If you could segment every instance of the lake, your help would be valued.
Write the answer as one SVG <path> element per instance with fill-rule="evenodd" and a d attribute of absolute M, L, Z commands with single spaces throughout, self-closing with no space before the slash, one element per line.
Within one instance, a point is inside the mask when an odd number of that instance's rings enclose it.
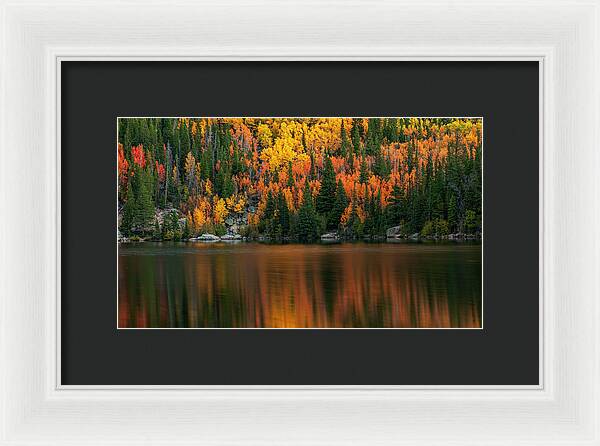
<path fill-rule="evenodd" d="M 481 328 L 482 296 L 481 243 L 352 243 L 303 245 L 299 244 L 273 245 L 256 243 L 146 242 L 120 244 L 118 259 L 118 322 L 120 328 L 160 327 L 197 328 Z"/>

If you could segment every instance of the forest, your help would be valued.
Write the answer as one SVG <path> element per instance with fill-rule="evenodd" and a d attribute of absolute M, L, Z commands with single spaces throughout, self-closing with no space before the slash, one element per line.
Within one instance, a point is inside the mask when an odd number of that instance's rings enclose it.
<path fill-rule="evenodd" d="M 481 238 L 482 229 L 482 119 L 446 118 L 118 118 L 118 238 L 126 240 L 184 240 L 208 234 L 274 242 L 315 242 L 326 236 L 347 240 L 379 239 L 387 237 L 436 239 L 455 238 Z"/>

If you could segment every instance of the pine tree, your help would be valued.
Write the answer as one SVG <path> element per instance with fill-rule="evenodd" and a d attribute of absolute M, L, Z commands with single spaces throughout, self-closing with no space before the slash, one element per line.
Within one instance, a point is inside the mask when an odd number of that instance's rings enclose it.
<path fill-rule="evenodd" d="M 351 134 L 353 148 L 353 152 L 357 154 L 361 154 L 360 137 L 360 132 L 358 124 L 358 119 L 353 119 L 353 123 L 352 127 Z"/>
<path fill-rule="evenodd" d="M 184 224 L 184 228 L 182 234 L 182 239 L 184 240 L 188 240 L 191 236 L 191 230 L 188 223 L 188 222 L 187 218 Z"/>
<path fill-rule="evenodd" d="M 316 199 L 316 208 L 318 213 L 322 215 L 327 215 L 331 210 L 335 201 L 336 187 L 336 177 L 332 162 L 330 158 L 326 156 L 324 164 L 324 170 L 318 195 Z"/>
<path fill-rule="evenodd" d="M 338 182 L 335 201 L 332 209 L 329 215 L 328 220 L 328 229 L 337 229 L 340 223 L 340 220 L 343 213 L 348 205 L 348 199 L 343 186 L 341 179 Z"/>
<path fill-rule="evenodd" d="M 371 118 L 368 122 L 368 128 L 366 145 L 365 150 L 367 155 L 375 155 L 379 150 L 381 142 L 381 128 L 380 130 L 381 123 L 379 118 Z"/>
<path fill-rule="evenodd" d="M 211 155 L 210 150 L 204 149 L 200 155 L 200 172 L 202 180 L 210 179 L 212 178 L 211 163 Z"/>
<path fill-rule="evenodd" d="M 454 231 L 458 229 L 458 215 L 456 195 L 452 194 L 451 193 L 448 205 L 448 223 L 450 231 Z"/>
<path fill-rule="evenodd" d="M 404 205 L 405 198 L 403 189 L 397 184 L 393 188 L 392 193 L 387 210 L 387 224 L 391 226 L 395 226 L 400 224 L 406 217 Z"/>
<path fill-rule="evenodd" d="M 180 123 L 179 131 L 179 135 L 181 146 L 181 154 L 186 154 L 191 150 L 190 139 L 190 134 L 188 126 L 185 122 Z"/>
<path fill-rule="evenodd" d="M 379 236 L 383 234 L 384 228 L 384 222 L 382 209 L 381 198 L 381 193 L 379 190 L 377 196 L 373 197 L 372 211 L 373 215 L 373 236 Z"/>
<path fill-rule="evenodd" d="M 292 162 L 289 162 L 288 166 L 287 177 L 287 186 L 291 189 L 293 189 L 295 185 L 294 177 L 293 172 L 292 166 Z"/>
<path fill-rule="evenodd" d="M 133 222 L 134 218 L 134 213 L 135 199 L 132 186 L 132 182 L 130 181 L 127 187 L 126 200 L 123 207 L 123 211 L 121 220 L 120 229 L 121 233 L 125 236 L 131 235 Z"/>
<path fill-rule="evenodd" d="M 279 222 L 279 226 L 281 227 L 281 233 L 284 237 L 289 234 L 290 226 L 290 214 L 286 200 L 284 194 L 280 191 L 278 195 L 277 204 L 277 210 Z"/>
<path fill-rule="evenodd" d="M 297 229 L 299 242 L 311 242 L 317 240 L 318 236 L 318 223 L 308 182 L 306 182 L 303 194 L 303 201 L 298 213 L 298 220 Z"/>
<path fill-rule="evenodd" d="M 366 214 L 363 227 L 364 235 L 370 237 L 374 234 L 374 221 L 372 196 L 368 196 L 366 200 L 365 210 Z"/>
<path fill-rule="evenodd" d="M 341 121 L 341 133 L 340 137 L 341 141 L 340 148 L 340 154 L 342 157 L 346 157 L 349 150 L 351 150 L 350 146 L 344 124 L 343 119 Z"/>
<path fill-rule="evenodd" d="M 276 208 L 276 203 L 274 199 L 273 195 L 271 191 L 269 191 L 267 195 L 266 205 L 265 208 L 264 215 L 264 219 L 271 219 L 274 215 Z"/>
<path fill-rule="evenodd" d="M 367 184 L 369 177 L 369 171 L 367 163 L 365 157 L 362 157 L 361 161 L 360 168 L 359 182 L 363 184 Z"/>
<path fill-rule="evenodd" d="M 311 150 L 310 157 L 310 169 L 308 177 L 309 180 L 312 180 L 316 178 L 316 166 L 314 162 L 314 156 Z"/>
<path fill-rule="evenodd" d="M 134 176 L 134 195 L 132 227 L 134 231 L 142 234 L 146 232 L 148 227 L 152 222 L 154 217 L 154 204 L 151 189 L 151 177 L 146 171 L 140 168 L 136 168 Z"/>
<path fill-rule="evenodd" d="M 170 220 L 170 225 L 172 229 L 173 233 L 173 239 L 176 240 L 180 240 L 182 235 L 182 232 L 179 223 L 178 215 L 176 211 L 172 211 L 169 216 Z"/>
<path fill-rule="evenodd" d="M 377 149 L 375 157 L 375 161 L 373 167 L 373 173 L 383 179 L 387 179 L 390 174 L 390 167 L 388 161 L 384 157 L 381 150 Z"/>

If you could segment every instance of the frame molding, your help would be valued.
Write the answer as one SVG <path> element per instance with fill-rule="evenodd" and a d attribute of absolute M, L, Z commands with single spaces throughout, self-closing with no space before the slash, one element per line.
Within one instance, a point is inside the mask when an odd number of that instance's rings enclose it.
<path fill-rule="evenodd" d="M 178 1 L 173 5 L 129 0 L 124 3 L 27 1 L 16 3 L 0 0 L 0 203 L 7 212 L 0 224 L 0 306 L 0 444 L 185 444 L 347 444 L 351 442 L 375 444 L 565 444 L 600 445 L 600 278 L 600 238 L 595 229 L 600 222 L 598 137 L 600 129 L 598 74 L 599 9 L 598 0 L 517 1 L 394 2 L 388 1 L 292 0 L 284 11 L 275 0 L 227 0 L 213 3 Z M 532 388 L 374 386 L 264 387 L 205 388 L 145 387 L 136 389 L 60 386 L 57 377 L 58 315 L 60 245 L 57 231 L 60 226 L 60 115 L 57 111 L 60 76 L 57 63 L 68 58 L 174 60 L 537 60 L 542 61 L 540 117 L 541 162 L 540 251 L 540 288 L 544 297 L 539 327 L 543 332 L 544 385 Z"/>

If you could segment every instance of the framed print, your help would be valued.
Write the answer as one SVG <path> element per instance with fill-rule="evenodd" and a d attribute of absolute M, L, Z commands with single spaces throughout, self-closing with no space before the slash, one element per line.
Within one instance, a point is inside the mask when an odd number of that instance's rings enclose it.
<path fill-rule="evenodd" d="M 61 61 L 62 168 L 62 226 L 69 228 L 62 240 L 62 272 L 66 278 L 61 296 L 61 385 L 77 385 L 351 385 L 474 385 L 539 387 L 543 375 L 539 317 L 539 149 L 539 114 L 539 63 L 534 61 L 428 62 L 409 61 L 335 62 L 143 62 Z M 181 96 L 162 89 L 149 98 L 146 93 L 154 84 L 171 80 L 191 85 L 213 85 L 212 90 L 194 89 Z M 96 155 L 97 170 L 81 169 L 78 141 L 94 130 L 104 135 L 86 143 Z M 443 84 L 424 93 L 425 85 L 443 75 L 463 93 L 451 102 L 455 117 L 448 117 L 450 99 Z M 359 80 L 371 86 L 372 95 L 357 104 L 348 93 Z M 266 97 L 262 92 L 281 89 L 290 82 L 297 86 L 291 93 Z M 175 369 L 157 357 L 176 354 L 181 366 Z M 188 345 L 202 345 L 203 356 L 186 355 Z M 523 293 L 513 293 L 507 274 L 519 281 Z M 87 88 L 103 81 L 115 86 L 109 91 Z M 499 87 L 483 96 L 478 85 L 493 84 Z M 331 113 L 321 118 L 307 115 L 317 107 Z M 96 237 L 76 244 L 93 225 Z M 430 118 L 416 115 L 426 100 Z M 88 264 L 79 261 L 90 248 L 95 253 Z M 311 353 L 313 361 L 298 361 L 298 352 Z M 110 277 L 90 290 L 87 284 L 99 277 Z M 87 228 L 77 223 L 82 213 L 89 216 Z M 507 185 L 501 172 L 510 168 L 512 181 Z M 144 347 L 151 338 L 154 355 L 148 355 Z M 393 85 L 424 85 L 410 91 Z M 513 257 L 512 244 L 521 246 L 518 258 Z M 215 88 L 236 81 L 237 89 Z M 405 355 L 389 355 L 401 345 Z M 411 367 L 401 366 L 407 356 L 413 359 Z M 519 214 L 518 220 L 501 218 L 511 213 Z M 433 365 L 441 360 L 448 364 L 443 370 Z M 226 103 L 233 118 L 223 118 Z M 122 367 L 111 367 L 116 355 Z M 293 118 L 291 109 L 305 112 Z M 377 99 L 386 93 L 387 104 Z M 102 150 L 111 143 L 114 152 Z"/>
<path fill-rule="evenodd" d="M 0 444 L 178 444 L 349 444 L 599 444 L 598 256 L 598 153 L 598 3 L 589 2 L 452 3 L 290 3 L 286 12 L 270 1 L 247 4 L 236 0 L 222 4 L 182 2 L 175 7 L 131 1 L 118 6 L 91 1 L 81 5 L 38 2 L 2 3 L 0 177 L 3 204 L 0 326 Z"/>

